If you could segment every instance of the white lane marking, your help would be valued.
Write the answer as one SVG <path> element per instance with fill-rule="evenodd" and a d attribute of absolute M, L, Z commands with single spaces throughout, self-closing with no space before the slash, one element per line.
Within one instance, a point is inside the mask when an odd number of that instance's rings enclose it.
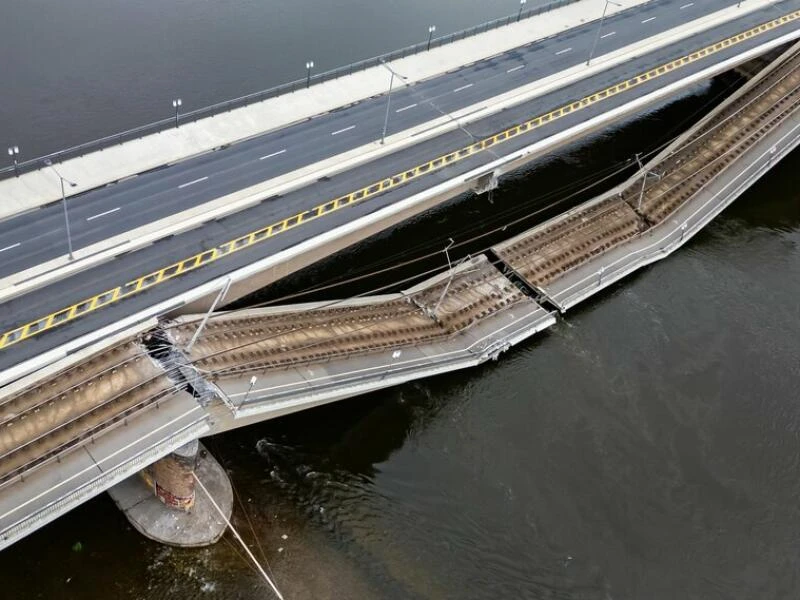
<path fill-rule="evenodd" d="M 115 212 L 119 211 L 122 207 L 116 207 L 116 208 L 97 214 L 87 218 L 86 220 L 89 221 L 93 220 L 97 218 L 102 217 Z"/>
<path fill-rule="evenodd" d="M 573 49 L 570 47 L 555 53 L 556 55 L 560 55 L 571 51 Z"/>
<path fill-rule="evenodd" d="M 282 150 L 260 157 L 259 160 L 264 160 L 275 156 L 280 155 L 286 152 L 286 149 L 282 149 Z"/>
<path fill-rule="evenodd" d="M 408 110 L 417 106 L 419 105 L 416 103 L 412 104 L 398 109 L 394 112 L 399 113 Z"/>
<path fill-rule="evenodd" d="M 650 22 L 656 19 L 656 17 L 653 17 L 646 19 L 640 22 L 643 24 Z"/>
<path fill-rule="evenodd" d="M 616 32 L 614 31 L 609 33 L 608 33 L 601 36 L 601 39 L 605 38 L 610 37 L 616 34 Z"/>
<path fill-rule="evenodd" d="M 507 73 L 510 73 L 521 69 L 524 68 L 525 65 L 521 65 L 517 66 L 507 70 Z"/>
<path fill-rule="evenodd" d="M 2 252 L 16 248 L 22 245 L 20 244 L 22 243 L 17 243 L 0 249 L 0 252 Z"/>
<path fill-rule="evenodd" d="M 694 2 L 692 2 L 681 6 L 680 7 L 679 9 L 681 10 L 694 6 Z"/>
<path fill-rule="evenodd" d="M 180 189 L 199 183 L 208 179 L 208 176 L 206 176 L 201 178 L 179 185 L 178 188 Z"/>
<path fill-rule="evenodd" d="M 473 86 L 475 84 L 471 83 L 466 85 L 465 85 L 455 89 L 456 90 L 453 90 L 454 93 L 457 92 L 467 89 Z"/>
<path fill-rule="evenodd" d="M 352 125 L 350 126 L 345 128 L 331 133 L 331 135 L 337 135 L 344 132 L 354 129 L 356 126 L 357 125 Z"/>

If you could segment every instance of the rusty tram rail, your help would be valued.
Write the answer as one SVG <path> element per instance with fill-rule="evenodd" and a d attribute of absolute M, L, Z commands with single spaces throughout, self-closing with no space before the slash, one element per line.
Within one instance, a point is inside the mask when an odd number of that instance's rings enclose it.
<path fill-rule="evenodd" d="M 114 425 L 151 405 L 156 404 L 179 391 L 169 378 L 170 373 L 158 367 L 138 344 L 129 341 L 113 347 L 93 360 L 56 373 L 35 387 L 13 395 L 0 405 L 0 487 L 28 471 L 58 458 L 66 452 L 108 430 Z"/>
<path fill-rule="evenodd" d="M 369 305 L 312 308 L 301 312 L 286 313 L 265 311 L 261 314 L 243 317 L 229 316 L 211 320 L 189 356 L 193 365 L 206 371 L 213 380 L 251 371 L 286 368 L 299 364 L 312 364 L 339 358 L 346 358 L 389 349 L 397 349 L 449 338 L 462 332 L 480 320 L 525 300 L 524 295 L 487 260 L 478 268 L 455 274 L 452 280 L 444 281 L 423 290 Z M 176 346 L 182 346 L 191 338 L 197 326 L 197 321 L 167 326 L 168 334 Z"/>

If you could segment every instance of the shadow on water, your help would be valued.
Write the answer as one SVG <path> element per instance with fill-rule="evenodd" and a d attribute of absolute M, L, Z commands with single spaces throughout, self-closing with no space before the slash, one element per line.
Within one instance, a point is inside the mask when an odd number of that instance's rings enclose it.
<path fill-rule="evenodd" d="M 734 203 L 726 213 L 728 217 L 741 222 L 744 228 L 765 229 L 784 232 L 797 230 L 800 219 L 800 201 L 786 201 L 798 197 L 797 173 L 800 162 L 796 151 L 771 169 L 770 177 L 761 180 L 748 191 L 748 196 L 757 198 L 757 202 L 748 202 Z"/>

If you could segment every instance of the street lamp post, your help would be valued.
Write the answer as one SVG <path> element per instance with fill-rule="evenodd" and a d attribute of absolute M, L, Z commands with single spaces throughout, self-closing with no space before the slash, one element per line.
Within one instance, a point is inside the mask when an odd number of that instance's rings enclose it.
<path fill-rule="evenodd" d="M 256 375 L 252 376 L 249 383 L 249 387 L 240 405 L 240 406 L 244 405 L 247 401 L 249 396 L 253 389 L 258 379 Z"/>
<path fill-rule="evenodd" d="M 391 93 L 392 95 L 394 77 L 396 76 L 404 81 L 408 78 L 397 73 L 387 64 L 381 58 L 380 63 L 391 73 L 390 80 L 389 90 L 387 94 L 387 102 L 384 123 L 381 137 L 380 144 L 384 144 L 385 138 L 387 133 L 391 102 Z"/>
<path fill-rule="evenodd" d="M 595 39 L 591 49 L 586 63 L 588 67 L 590 63 L 596 49 L 596 47 L 599 41 L 602 29 L 609 4 L 612 4 L 618 7 L 622 7 L 622 5 L 612 0 L 605 0 L 605 5 Z"/>
<path fill-rule="evenodd" d="M 520 0 L 520 4 L 517 20 L 518 23 L 521 19 L 521 15 L 524 7 L 527 1 L 528 0 Z"/>
<path fill-rule="evenodd" d="M 223 300 L 229 289 L 232 283 L 232 279 L 228 277 L 225 283 L 202 320 L 186 347 L 184 352 L 190 353 L 193 346 L 199 337 L 211 315 L 214 311 L 217 305 Z"/>
<path fill-rule="evenodd" d="M 436 30 L 436 25 L 432 25 L 428 27 L 428 29 L 429 37 L 427 43 L 427 50 L 430 50 L 431 43 L 433 34 Z"/>
<path fill-rule="evenodd" d="M 73 247 L 72 243 L 67 203 L 64 186 L 65 182 L 72 187 L 76 187 L 77 184 L 63 177 L 58 171 L 49 159 L 45 160 L 45 164 L 51 168 L 55 174 L 59 177 L 61 189 L 62 199 L 68 246 L 68 254 L 69 260 L 74 260 L 73 251 Z"/>
<path fill-rule="evenodd" d="M 390 108 L 392 87 L 393 87 L 394 73 L 393 70 L 390 75 L 390 81 L 389 90 L 387 96 L 387 102 L 384 123 L 380 143 L 384 145 L 385 138 L 387 131 Z"/>
<path fill-rule="evenodd" d="M 15 176 L 19 177 L 18 161 L 17 157 L 19 154 L 19 146 L 13 146 L 8 148 L 8 153 L 13 161 L 14 166 Z"/>
<path fill-rule="evenodd" d="M 641 206 L 643 199 L 647 178 L 650 174 L 660 179 L 660 175 L 659 174 L 649 170 L 644 173 L 644 167 L 641 161 L 640 157 L 640 153 L 636 153 L 635 158 L 640 170 L 643 171 L 642 185 L 639 196 L 637 204 L 637 211 L 641 210 Z"/>
<path fill-rule="evenodd" d="M 312 61 L 307 61 L 306 63 L 307 75 L 307 88 L 310 87 L 310 83 L 311 73 L 314 66 L 314 62 Z"/>
<path fill-rule="evenodd" d="M 179 122 L 179 110 L 182 105 L 182 100 L 179 98 L 172 100 L 172 105 L 175 110 L 175 127 L 178 128 Z"/>

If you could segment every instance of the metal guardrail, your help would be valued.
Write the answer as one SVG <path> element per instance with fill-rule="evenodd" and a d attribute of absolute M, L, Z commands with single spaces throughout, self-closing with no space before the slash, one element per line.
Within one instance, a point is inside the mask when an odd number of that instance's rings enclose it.
<path fill-rule="evenodd" d="M 535 8 L 527 9 L 509 16 L 489 21 L 473 27 L 432 39 L 430 44 L 426 41 L 409 46 L 381 55 L 346 65 L 311 76 L 310 84 L 317 84 L 380 65 L 381 61 L 392 61 L 432 49 L 525 19 L 571 4 L 580 0 L 554 0 L 546 4 Z M 46 161 L 59 162 L 173 128 L 176 123 L 176 117 L 173 116 L 45 155 L 19 162 L 14 166 L 0 168 L 0 180 L 45 167 Z M 179 121 L 183 123 L 192 122 L 219 114 L 304 88 L 309 82 L 306 77 L 294 81 L 194 110 L 179 115 Z"/>

